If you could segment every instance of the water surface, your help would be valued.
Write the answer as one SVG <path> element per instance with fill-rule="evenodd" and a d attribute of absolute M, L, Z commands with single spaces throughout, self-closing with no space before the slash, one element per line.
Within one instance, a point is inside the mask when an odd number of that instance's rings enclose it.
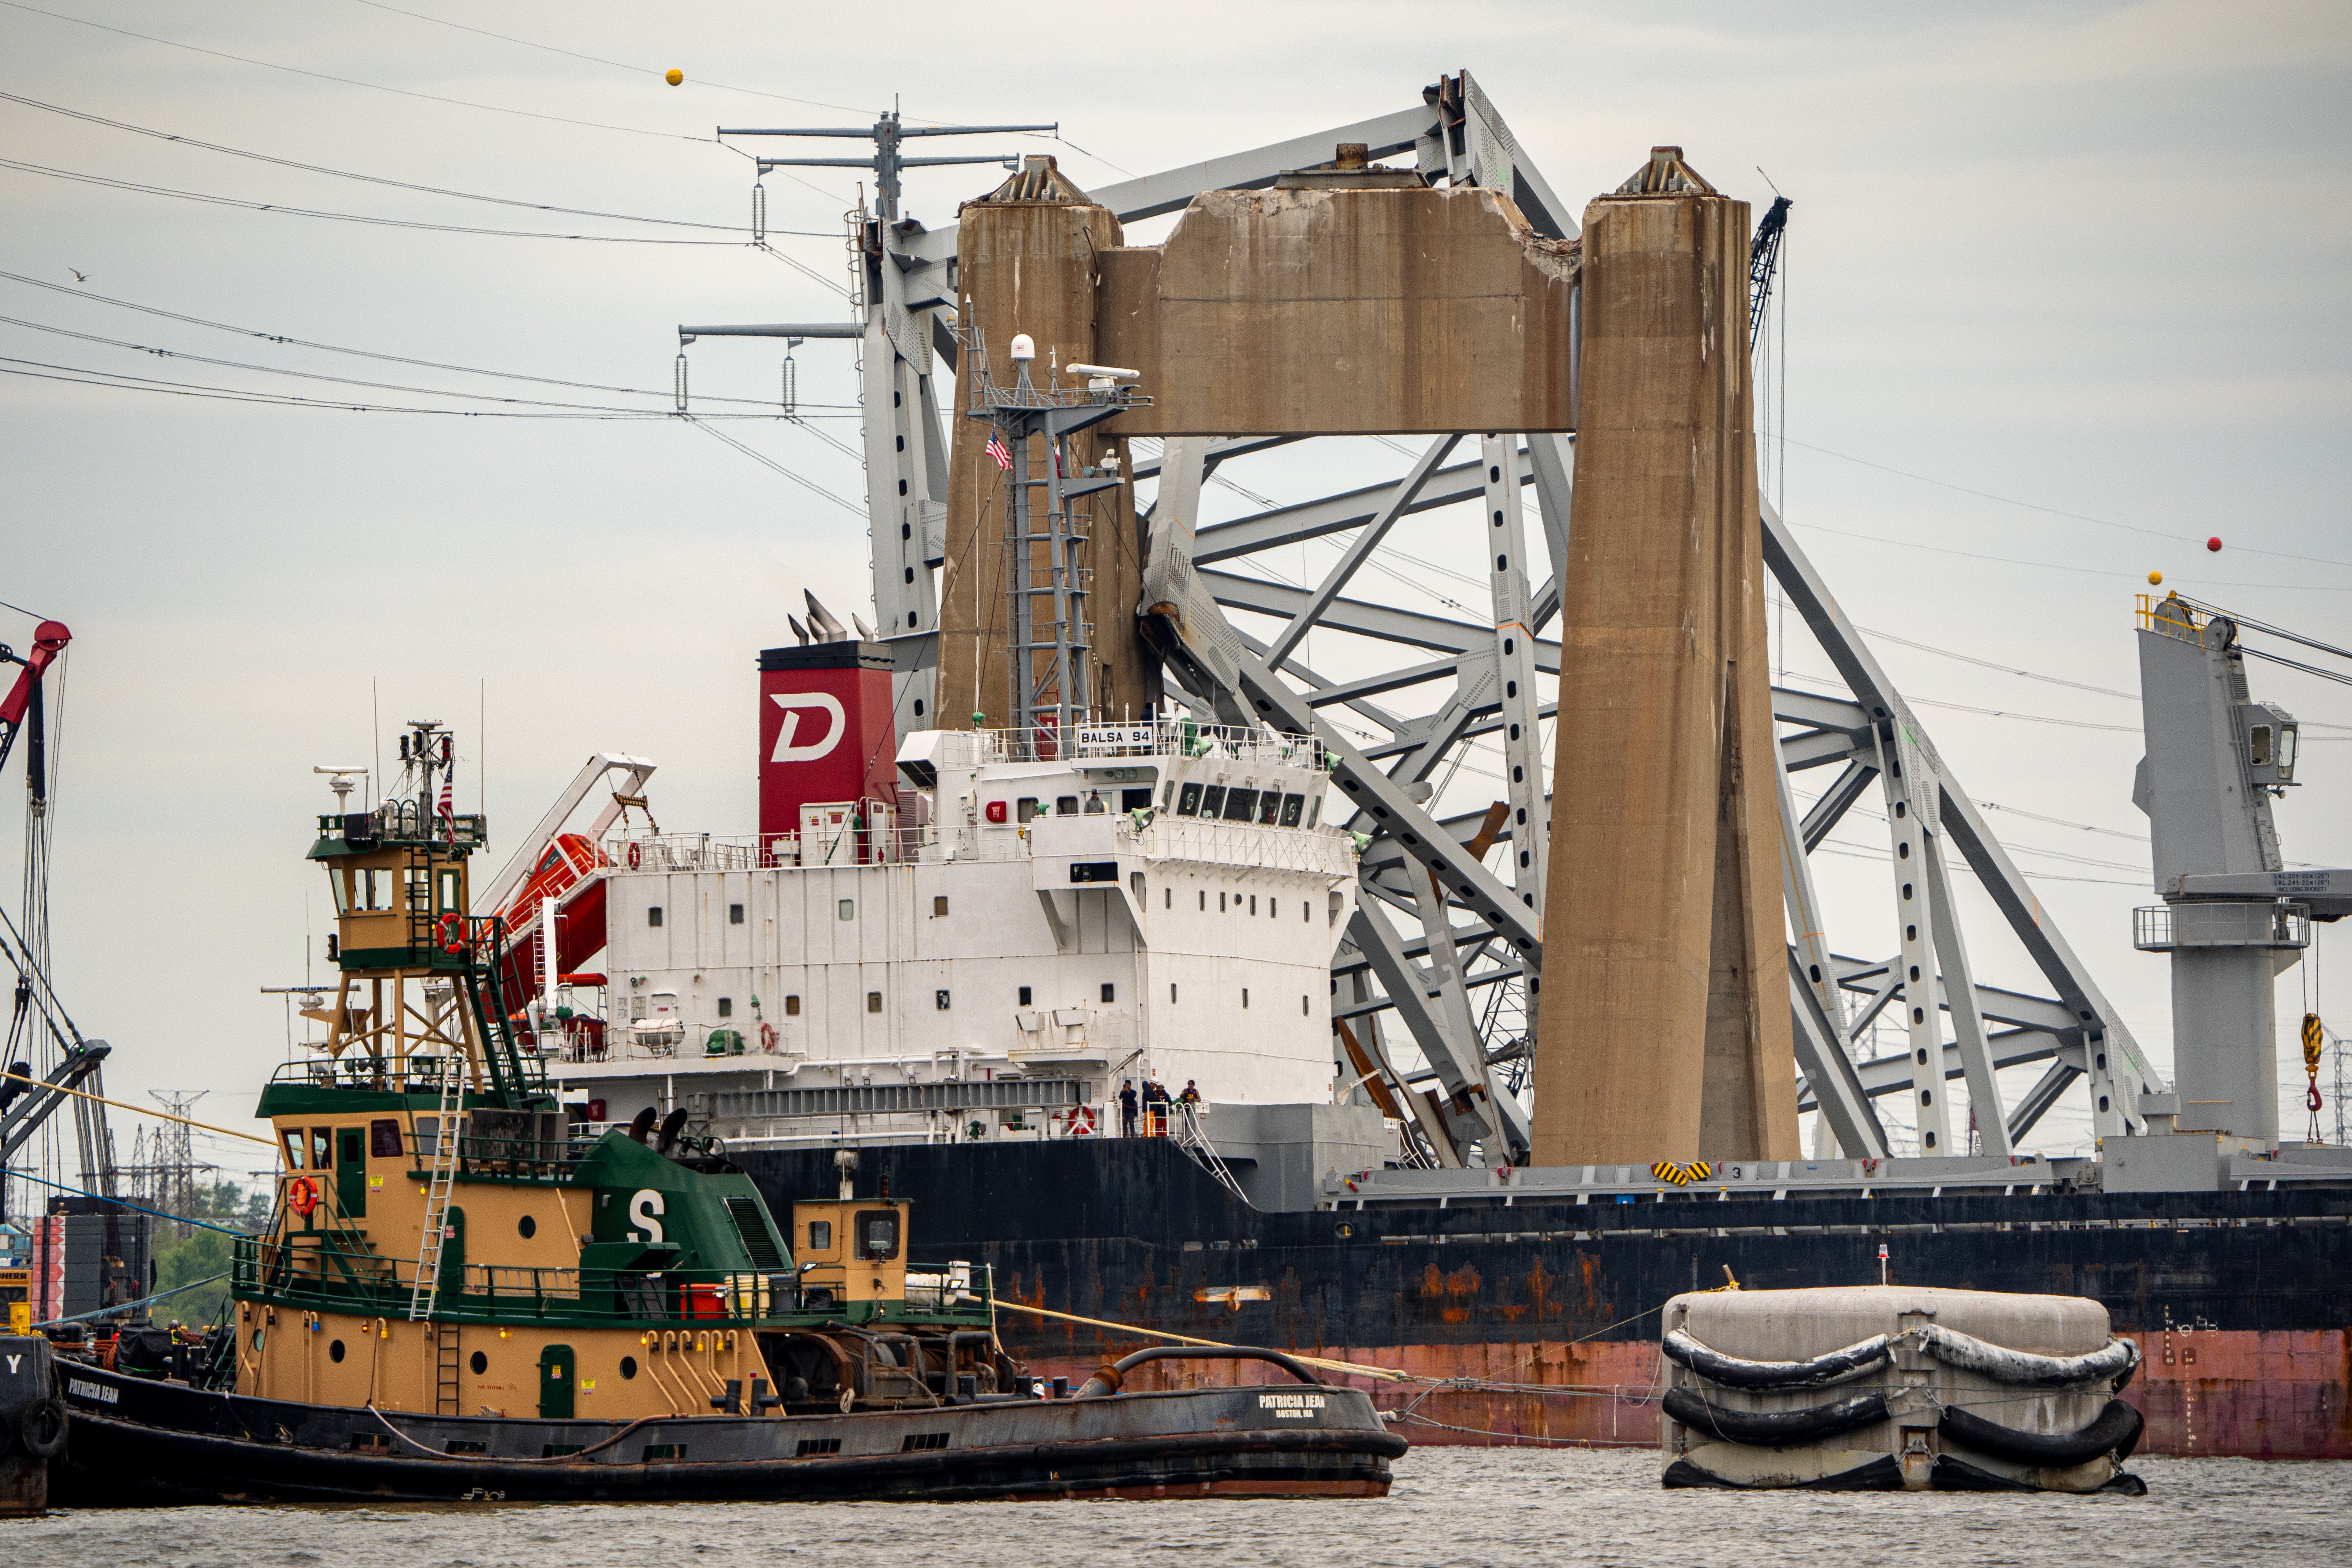
<path fill-rule="evenodd" d="M 2279 1562 L 2316 1568 L 2352 1555 L 2352 1464 L 2144 1458 L 2132 1463 L 2151 1489 L 2147 1499 L 1953 1494 L 1733 1494 L 1659 1489 L 1654 1451 L 1425 1448 L 1398 1461 L 1395 1489 L 1386 1500 L 899 1504 L 463 1505 L 90 1511 L 0 1524 L 0 1563 L 10 1568 L 685 1568 L 698 1563 L 810 1563 L 860 1568 L 896 1564 L 1076 1568 L 1094 1564 L 1370 1568 L 1433 1564 L 1728 1564 L 1737 1568 L 2017 1565 L 2230 1564 Z"/>

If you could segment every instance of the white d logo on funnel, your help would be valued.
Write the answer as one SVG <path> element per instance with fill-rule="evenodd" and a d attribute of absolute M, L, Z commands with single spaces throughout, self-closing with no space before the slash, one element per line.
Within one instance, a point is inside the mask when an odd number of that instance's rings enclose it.
<path fill-rule="evenodd" d="M 786 710 L 771 760 L 774 763 L 809 762 L 823 758 L 836 747 L 846 726 L 841 702 L 830 694 L 820 692 L 792 694 L 771 694 L 772 701 Z M 830 716 L 831 728 L 822 742 L 800 746 L 793 745 L 800 716 L 796 709 L 821 709 Z"/>

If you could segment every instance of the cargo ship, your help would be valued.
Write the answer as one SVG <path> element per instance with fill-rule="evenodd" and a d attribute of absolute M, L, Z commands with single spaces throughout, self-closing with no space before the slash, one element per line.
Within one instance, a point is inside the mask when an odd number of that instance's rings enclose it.
<path fill-rule="evenodd" d="M 2109 1142 L 2103 1158 L 1948 1156 L 1578 1167 L 1428 1168 L 1392 1096 L 1352 1066 L 1328 968 L 1356 895 L 1360 841 L 1329 818 L 1327 763 L 1311 737 L 1165 720 L 1076 727 L 1049 752 L 984 730 L 882 734 L 858 727 L 887 670 L 877 648 L 841 639 L 761 653 L 762 832 L 727 838 L 606 822 L 566 856 L 528 844 L 509 868 L 517 1026 L 587 1131 L 682 1115 L 778 1205 L 824 1181 L 840 1150 L 855 1149 L 952 1254 L 992 1270 L 1005 1342 L 1048 1374 L 1080 1379 L 1108 1356 L 1181 1340 L 1255 1344 L 1395 1370 L 1398 1380 L 1358 1379 L 1418 1442 L 1655 1442 L 1658 1307 L 1683 1290 L 1879 1283 L 2095 1298 L 2143 1352 L 2147 1452 L 2315 1457 L 2352 1455 L 2345 1325 L 2352 1322 L 2352 1165 L 2342 1151 L 2195 1131 Z M 2226 632 L 2146 616 L 2154 665 L 2232 668 Z M 583 775 L 642 805 L 650 763 L 593 758 Z M 1122 1105 L 1126 1086 L 1192 1086 L 1184 1098 Z M 597 953 L 605 973 L 558 968 Z"/>

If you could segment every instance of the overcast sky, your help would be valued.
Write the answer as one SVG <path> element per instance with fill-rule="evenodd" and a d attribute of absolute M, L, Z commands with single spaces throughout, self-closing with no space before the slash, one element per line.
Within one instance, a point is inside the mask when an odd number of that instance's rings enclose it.
<path fill-rule="evenodd" d="M 2348 26 L 2340 5 L 1679 5 L 1462 3 L 1032 9 L 1003 27 L 967 6 L 786 8 L 315 0 L 0 4 L 0 90 L 61 109 L 303 164 L 586 212 L 742 226 L 753 172 L 714 125 L 862 124 L 895 100 L 912 120 L 1060 122 L 1062 139 L 992 137 L 971 151 L 1053 152 L 1080 184 L 1100 184 L 1408 107 L 1440 74 L 1468 68 L 1570 208 L 1615 185 L 1660 142 L 1760 210 L 1769 179 L 1794 199 L 1787 258 L 1787 511 L 1859 624 L 2079 684 L 2032 680 L 1889 642 L 1879 649 L 1960 777 L 2034 869 L 2042 899 L 2159 1064 L 2170 1058 L 2165 961 L 2132 951 L 2129 910 L 2150 900 L 2130 789 L 2137 722 L 2137 689 L 2131 600 L 2152 568 L 2196 595 L 2339 642 L 2352 632 L 2352 530 L 2346 520 Z M 71 626 L 53 886 L 57 984 L 84 1031 L 115 1042 L 111 1090 L 209 1089 L 203 1111 L 239 1124 L 287 1039 L 281 1004 L 257 992 L 318 972 L 326 889 L 299 858 L 327 795 L 310 766 L 371 759 L 371 712 L 454 723 L 502 854 L 593 750 L 649 754 L 664 826 L 742 833 L 752 826 L 754 652 L 784 640 L 802 588 L 871 619 L 862 514 L 859 475 L 845 345 L 802 348 L 807 422 L 725 426 L 805 487 L 677 421 L 470 416 L 285 406 L 0 375 L 5 479 L 0 599 Z M 678 322 L 843 316 L 840 217 L 859 184 L 854 170 L 767 181 L 772 256 L 728 233 L 526 210 L 309 173 L 0 100 L 0 270 L 172 316 L 0 279 L 0 371 L 76 366 L 212 389 L 495 416 L 580 412 L 427 395 L 415 388 L 656 412 L 667 407 Z M 2352 692 L 2259 667 L 2255 690 L 2314 721 L 2304 786 L 2278 807 L 2289 859 L 2342 865 L 2352 856 Z M 1850 850 L 1819 858 L 1842 951 L 1893 951 L 1885 868 Z M 759 400 L 777 395 L 776 344 L 706 341 L 693 351 L 693 395 Z M 935 226 L 1000 175 L 987 167 L 910 174 L 907 208 Z M 1482 604 L 1475 552 L 1435 518 L 1402 542 L 1470 578 L 1436 591 Z M 30 172 L 22 164 L 182 192 L 438 226 L 391 226 L 206 203 Z M 1248 488 L 1285 501 L 1316 494 L 1311 463 L 1234 468 Z M 2085 1138 L 2080 1089 L 2032 1142 L 2062 1150 Z M 1986 936 L 1978 960 L 1995 983 L 2032 984 L 2013 949 Z M 451 226 L 698 242 L 626 244 L 449 232 Z M 2301 1012 L 2310 963 L 2282 980 L 2282 1026 Z M 1828 673 L 1798 636 L 1784 661 L 1795 678 Z M 2352 959 L 2352 937 L 2327 931 L 2316 972 Z M 1839 838 L 1885 850 L 1877 825 L 1857 816 Z M 0 637 L 21 647 L 31 623 L 0 611 Z M 278 337 L 430 363 L 355 359 Z M 20 796 L 0 810 L 12 863 Z"/>

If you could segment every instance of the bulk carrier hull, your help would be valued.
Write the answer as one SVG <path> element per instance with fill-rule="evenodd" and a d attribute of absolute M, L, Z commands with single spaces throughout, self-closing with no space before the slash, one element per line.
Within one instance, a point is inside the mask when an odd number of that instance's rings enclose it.
<path fill-rule="evenodd" d="M 2123 1396 L 2147 1416 L 2144 1453 L 2294 1458 L 2352 1458 L 2352 1192 L 2338 1188 L 2185 1194 L 1908 1194 L 1727 1203 L 1710 1193 L 1643 1192 L 1634 1202 L 1580 1203 L 1492 1194 L 1269 1214 L 1239 1202 L 1167 1140 L 1148 1139 L 865 1148 L 863 1170 L 921 1205 L 931 1243 L 992 1269 L 1000 1300 L 1150 1331 L 1368 1363 L 1465 1387 L 1374 1386 L 1377 1404 L 1413 1411 L 1395 1428 L 1416 1443 L 1654 1445 L 1658 1433 L 1657 1309 L 1676 1293 L 1726 1282 L 1760 1289 L 1878 1282 L 1882 1244 L 1894 1281 L 1979 1290 L 2077 1295 L 2099 1300 L 2146 1358 Z M 1042 1374 L 1080 1377 L 1148 1337 L 1006 1309 L 998 1324 L 1006 1345 Z M 772 1204 L 821 1184 L 833 1170 L 830 1149 L 738 1155 Z"/>

